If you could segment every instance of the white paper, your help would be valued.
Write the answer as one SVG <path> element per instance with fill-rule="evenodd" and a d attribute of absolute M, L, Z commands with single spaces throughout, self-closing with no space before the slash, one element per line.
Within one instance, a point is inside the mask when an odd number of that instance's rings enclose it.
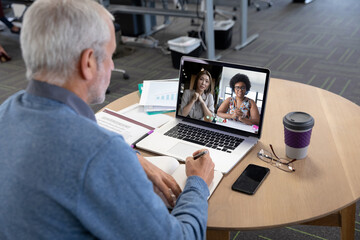
<path fill-rule="evenodd" d="M 139 105 L 161 106 L 170 106 L 175 108 L 176 107 L 178 87 L 178 81 L 144 81 L 143 84 L 142 92 Z"/>
<path fill-rule="evenodd" d="M 180 164 L 175 158 L 167 156 L 158 156 L 154 157 L 145 157 L 146 159 L 164 171 L 172 176 L 178 184 L 181 189 L 183 190 L 186 184 L 187 177 L 186 172 L 186 168 L 185 164 Z M 213 181 L 210 185 L 209 188 L 210 194 L 208 198 L 210 198 L 210 197 L 215 190 L 221 180 L 223 176 L 223 174 L 219 171 L 214 171 L 214 177 Z"/>
<path fill-rule="evenodd" d="M 169 121 L 173 119 L 172 117 L 164 114 L 158 114 L 150 115 L 145 112 L 144 108 L 145 107 L 138 104 L 134 104 L 120 111 L 117 112 L 122 115 L 137 121 L 145 124 L 154 128 L 157 128 L 161 126 Z"/>
<path fill-rule="evenodd" d="M 143 108 L 145 112 L 155 112 L 162 111 L 160 112 L 169 111 L 173 111 L 177 109 L 175 107 L 163 106 L 153 106 L 147 105 L 142 107 L 145 107 Z"/>
<path fill-rule="evenodd" d="M 183 190 L 186 184 L 187 177 L 186 174 L 185 164 L 180 164 L 178 168 L 171 174 L 182 190 Z M 210 198 L 210 197 L 216 188 L 223 176 L 223 174 L 219 171 L 214 171 L 214 178 L 211 184 L 208 186 L 210 194 L 208 198 Z"/>
<path fill-rule="evenodd" d="M 175 158 L 167 156 L 156 156 L 152 157 L 145 157 L 147 160 L 165 172 L 171 175 L 172 174 L 173 174 L 180 164 Z"/>
<path fill-rule="evenodd" d="M 128 121 L 110 114 L 103 111 L 96 114 L 96 118 L 99 125 L 109 130 L 117 133 L 123 136 L 126 142 L 130 145 L 134 143 L 137 140 L 150 131 L 149 129 Z M 111 110 L 106 109 L 110 112 Z"/>

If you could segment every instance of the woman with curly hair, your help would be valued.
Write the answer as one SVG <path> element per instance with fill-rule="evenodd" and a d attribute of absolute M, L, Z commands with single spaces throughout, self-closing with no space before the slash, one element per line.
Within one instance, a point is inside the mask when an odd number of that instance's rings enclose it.
<path fill-rule="evenodd" d="M 256 104 L 253 100 L 245 96 L 250 89 L 251 85 L 250 81 L 247 75 L 242 74 L 238 73 L 231 78 L 230 82 L 230 86 L 235 94 L 235 97 L 230 97 L 225 100 L 220 106 L 217 112 L 217 116 L 224 118 L 242 122 L 248 125 L 258 125 L 260 118 L 259 112 Z"/>

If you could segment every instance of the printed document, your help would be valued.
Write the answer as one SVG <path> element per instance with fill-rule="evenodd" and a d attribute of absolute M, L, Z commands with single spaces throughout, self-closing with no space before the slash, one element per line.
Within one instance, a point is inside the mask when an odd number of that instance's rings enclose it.
<path fill-rule="evenodd" d="M 150 131 L 155 129 L 152 127 L 122 115 L 108 109 L 102 111 L 95 114 L 95 116 L 99 125 L 109 130 L 117 133 L 122 135 L 127 143 L 131 145 Z"/>
<path fill-rule="evenodd" d="M 174 118 L 170 116 L 164 114 L 160 114 L 150 115 L 145 112 L 144 107 L 138 104 L 134 104 L 122 110 L 118 111 L 118 113 L 131 119 L 138 121 L 138 122 L 142 122 L 154 128 L 157 128 L 161 126 Z"/>

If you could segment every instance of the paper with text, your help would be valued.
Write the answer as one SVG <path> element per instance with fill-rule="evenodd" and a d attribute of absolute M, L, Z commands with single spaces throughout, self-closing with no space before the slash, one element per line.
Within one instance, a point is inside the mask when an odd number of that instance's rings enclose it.
<path fill-rule="evenodd" d="M 118 113 L 129 118 L 145 123 L 148 125 L 152 127 L 157 128 L 161 126 L 174 118 L 171 118 L 173 117 L 163 114 L 150 115 L 145 112 L 144 108 L 145 107 L 138 104 L 134 104 L 122 110 L 118 111 Z"/>
<path fill-rule="evenodd" d="M 95 116 L 99 125 L 109 130 L 117 133 L 123 136 L 126 142 L 130 145 L 143 136 L 153 129 L 138 124 L 137 122 L 127 118 L 108 109 L 105 109 L 104 111 L 96 113 Z"/>

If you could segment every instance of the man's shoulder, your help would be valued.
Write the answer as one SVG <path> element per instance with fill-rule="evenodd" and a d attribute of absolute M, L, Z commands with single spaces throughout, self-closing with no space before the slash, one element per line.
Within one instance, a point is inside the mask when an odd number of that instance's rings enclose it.
<path fill-rule="evenodd" d="M 20 120 L 30 126 L 33 126 L 33 129 L 38 129 L 38 132 L 43 134 L 50 133 L 60 139 L 93 139 L 92 142 L 98 142 L 105 141 L 109 138 L 118 137 L 122 138 L 119 134 L 109 131 L 101 127 L 94 121 L 84 116 L 82 116 L 77 113 L 70 107 L 65 104 L 49 99 L 35 96 L 28 94 L 24 91 L 20 91 L 7 99 L 0 107 L 0 114 L 4 114 L 4 120 L 9 121 L 16 121 Z"/>
<path fill-rule="evenodd" d="M 19 97 L 20 96 L 24 94 L 25 92 L 25 90 L 20 90 L 9 97 L 2 103 L 0 104 L 0 108 L 1 108 L 13 101 L 16 101 Z"/>
<path fill-rule="evenodd" d="M 75 137 L 81 139 L 81 138 L 88 139 L 95 144 L 96 142 L 100 143 L 108 140 L 114 138 L 120 137 L 120 140 L 124 140 L 122 136 L 114 132 L 108 130 L 98 125 L 98 123 L 86 117 L 77 114 L 72 112 L 70 114 L 68 109 L 58 112 L 58 116 L 53 116 L 58 119 L 58 123 L 62 126 L 58 126 L 66 132 L 70 133 Z"/>

